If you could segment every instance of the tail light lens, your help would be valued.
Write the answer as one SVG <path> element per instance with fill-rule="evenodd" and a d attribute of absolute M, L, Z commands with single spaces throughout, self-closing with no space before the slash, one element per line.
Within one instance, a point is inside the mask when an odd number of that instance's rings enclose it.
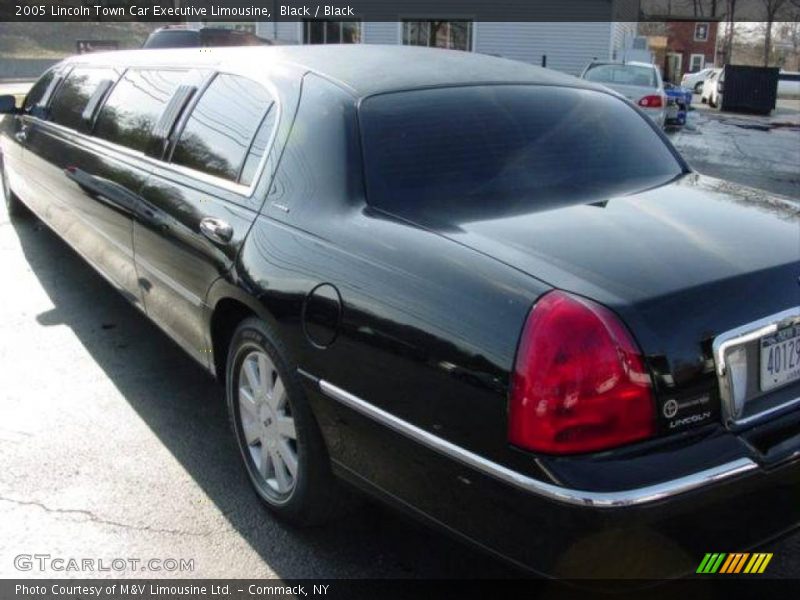
<path fill-rule="evenodd" d="M 603 450 L 653 436 L 655 429 L 655 407 L 651 381 L 640 352 L 627 329 L 611 311 L 591 301 L 559 291 L 547 293 L 538 301 L 528 316 L 518 350 L 512 382 L 509 412 L 509 441 L 519 447 L 548 454 L 570 454 Z"/>
<path fill-rule="evenodd" d="M 659 95 L 649 95 L 642 98 L 638 101 L 639 106 L 646 108 L 661 108 L 663 105 L 663 98 Z"/>

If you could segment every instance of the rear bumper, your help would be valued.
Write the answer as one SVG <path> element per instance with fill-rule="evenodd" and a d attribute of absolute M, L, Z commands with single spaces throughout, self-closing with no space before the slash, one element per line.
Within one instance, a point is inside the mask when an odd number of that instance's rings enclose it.
<path fill-rule="evenodd" d="M 641 108 L 644 112 L 657 126 L 662 127 L 665 121 L 666 117 L 666 109 L 664 108 L 657 109 Z"/>
<path fill-rule="evenodd" d="M 604 578 L 630 577 L 653 578 L 675 577 L 695 571 L 706 552 L 733 552 L 746 550 L 796 527 L 800 521 L 800 461 L 797 454 L 768 469 L 744 455 L 689 475 L 631 489 L 596 492 L 540 481 L 497 465 L 400 420 L 328 383 L 309 386 L 338 474 L 426 521 L 524 568 L 549 576 Z"/>

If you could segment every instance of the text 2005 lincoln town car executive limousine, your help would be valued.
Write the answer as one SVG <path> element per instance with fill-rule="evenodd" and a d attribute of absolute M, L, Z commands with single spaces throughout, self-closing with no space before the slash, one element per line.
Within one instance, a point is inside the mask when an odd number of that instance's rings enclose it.
<path fill-rule="evenodd" d="M 790 530 L 800 519 L 800 211 L 791 201 L 693 173 L 670 143 L 635 106 L 605 88 L 547 70 L 486 56 L 420 48 L 353 46 L 119 52 L 69 58 L 43 75 L 18 110 L 5 97 L 1 135 L 3 190 L 11 215 L 31 209 L 185 350 L 223 381 L 232 425 L 251 484 L 271 510 L 289 521 L 306 525 L 330 517 L 340 498 L 338 477 L 522 567 L 550 575 L 679 574 L 694 569 L 705 552 L 745 550 Z"/>

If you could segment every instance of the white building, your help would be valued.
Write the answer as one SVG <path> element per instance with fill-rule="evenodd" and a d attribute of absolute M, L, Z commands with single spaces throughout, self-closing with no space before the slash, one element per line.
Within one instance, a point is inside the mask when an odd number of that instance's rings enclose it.
<path fill-rule="evenodd" d="M 295 21 L 278 21 L 250 23 L 206 23 L 207 26 L 232 26 L 252 30 L 259 36 L 285 44 L 359 43 L 372 44 L 403 44 L 441 47 L 499 56 L 547 67 L 578 76 L 591 60 L 622 59 L 636 35 L 637 22 L 607 21 L 577 22 L 480 22 L 457 16 L 450 20 L 426 20 L 419 18 L 406 18 L 391 22 L 317 20 Z"/>

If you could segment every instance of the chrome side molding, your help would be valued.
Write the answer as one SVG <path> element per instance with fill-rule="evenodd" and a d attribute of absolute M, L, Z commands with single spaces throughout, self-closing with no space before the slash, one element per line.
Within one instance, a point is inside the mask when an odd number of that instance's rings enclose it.
<path fill-rule="evenodd" d="M 573 489 L 547 483 L 512 470 L 489 460 L 428 432 L 377 407 L 324 380 L 319 380 L 319 388 L 323 394 L 411 439 L 416 441 L 431 449 L 498 480 L 530 493 L 561 503 L 596 508 L 610 508 L 640 505 L 657 501 L 699 488 L 757 469 L 757 464 L 749 458 L 742 458 L 679 478 L 664 482 L 639 488 L 612 492 L 596 492 Z"/>

